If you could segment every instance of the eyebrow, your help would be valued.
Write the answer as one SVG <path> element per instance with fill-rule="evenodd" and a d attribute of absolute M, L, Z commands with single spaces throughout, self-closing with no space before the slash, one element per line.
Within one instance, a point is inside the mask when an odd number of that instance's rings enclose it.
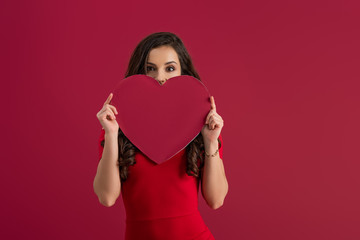
<path fill-rule="evenodd" d="M 178 64 L 174 61 L 170 61 L 164 64 L 166 65 L 172 63 Z M 157 66 L 156 65 L 156 64 L 149 62 L 146 63 L 149 64 Z"/>

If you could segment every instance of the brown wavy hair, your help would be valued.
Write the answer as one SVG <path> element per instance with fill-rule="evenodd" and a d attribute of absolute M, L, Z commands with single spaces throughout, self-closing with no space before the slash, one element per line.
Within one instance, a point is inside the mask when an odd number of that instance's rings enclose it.
<path fill-rule="evenodd" d="M 125 76 L 125 78 L 137 74 L 146 74 L 146 63 L 149 56 L 149 52 L 154 48 L 166 45 L 172 47 L 176 52 L 180 61 L 181 71 L 181 75 L 189 75 L 194 77 L 201 81 L 199 75 L 193 66 L 191 58 L 182 41 L 178 36 L 170 32 L 156 32 L 145 37 L 135 48 L 131 56 Z M 204 165 L 204 143 L 201 131 L 186 147 L 186 154 L 187 158 L 186 167 L 186 173 L 190 176 L 194 176 L 200 179 L 202 174 L 202 170 Z M 120 172 L 120 177 L 122 182 L 126 180 L 129 174 L 128 166 L 136 164 L 135 155 L 137 151 L 140 151 L 123 133 L 119 127 L 118 135 L 119 153 L 118 165 Z M 101 146 L 104 147 L 104 140 L 101 141 Z M 218 139 L 219 143 L 221 147 L 221 141 Z"/>

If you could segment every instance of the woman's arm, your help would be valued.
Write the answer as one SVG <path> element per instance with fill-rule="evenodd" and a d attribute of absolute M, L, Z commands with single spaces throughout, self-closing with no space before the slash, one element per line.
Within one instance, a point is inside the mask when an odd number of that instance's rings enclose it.
<path fill-rule="evenodd" d="M 100 162 L 99 162 L 96 175 L 94 179 L 93 186 L 95 192 L 98 197 L 101 204 L 108 207 L 113 206 L 120 194 L 121 190 L 121 182 L 119 172 L 119 168 L 117 163 L 118 157 L 118 132 L 115 133 L 105 133 L 105 141 L 104 148 Z"/>
<path fill-rule="evenodd" d="M 205 161 L 204 166 L 202 170 L 202 179 L 201 184 L 202 194 L 204 198 L 207 203 L 212 209 L 216 209 L 222 206 L 226 195 L 228 191 L 228 184 L 225 173 L 223 162 L 218 152 L 215 157 L 205 157 Z M 207 153 L 212 154 L 218 149 L 218 141 L 214 142 L 205 142 L 205 150 Z"/>

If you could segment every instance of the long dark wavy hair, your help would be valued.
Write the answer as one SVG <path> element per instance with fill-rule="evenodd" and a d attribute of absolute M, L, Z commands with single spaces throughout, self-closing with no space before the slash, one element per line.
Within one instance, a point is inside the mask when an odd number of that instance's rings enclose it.
<path fill-rule="evenodd" d="M 146 74 L 146 64 L 149 53 L 152 49 L 165 45 L 170 46 L 176 51 L 180 62 L 181 70 L 181 75 L 189 75 L 194 77 L 201 81 L 199 75 L 193 66 L 191 58 L 186 49 L 181 39 L 173 33 L 169 32 L 156 32 L 145 37 L 135 48 L 130 59 L 126 73 L 124 78 L 138 74 Z M 200 179 L 202 174 L 202 169 L 204 165 L 204 146 L 203 137 L 201 131 L 186 147 L 186 154 L 187 158 L 186 167 L 186 173 L 190 176 L 194 176 Z M 140 150 L 134 145 L 130 141 L 119 128 L 118 135 L 119 155 L 118 164 L 120 172 L 120 176 L 121 182 L 126 181 L 129 174 L 129 166 L 136 164 L 135 157 L 136 152 Z M 102 140 L 100 145 L 104 147 L 104 140 Z M 221 147 L 221 141 L 218 139 L 219 143 Z"/>

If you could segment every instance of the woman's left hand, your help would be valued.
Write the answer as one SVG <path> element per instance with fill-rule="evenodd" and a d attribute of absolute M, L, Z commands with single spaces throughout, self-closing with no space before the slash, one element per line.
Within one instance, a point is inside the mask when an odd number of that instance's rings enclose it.
<path fill-rule="evenodd" d="M 215 101 L 213 96 L 210 97 L 211 103 L 211 109 L 208 114 L 204 125 L 201 131 L 205 143 L 216 142 L 224 125 L 224 122 L 221 116 L 216 112 L 216 108 Z"/>

